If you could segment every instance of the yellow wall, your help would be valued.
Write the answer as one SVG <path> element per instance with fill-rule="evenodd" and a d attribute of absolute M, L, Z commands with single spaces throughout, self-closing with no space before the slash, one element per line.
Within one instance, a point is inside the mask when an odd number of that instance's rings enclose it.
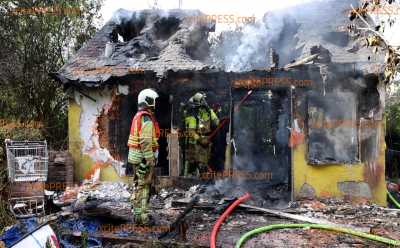
<path fill-rule="evenodd" d="M 321 198 L 328 197 L 344 197 L 344 194 L 338 189 L 338 183 L 347 181 L 364 182 L 368 184 L 370 188 L 372 197 L 371 201 L 380 205 L 386 206 L 386 189 L 384 167 L 385 169 L 385 153 L 384 132 L 380 132 L 380 140 L 379 155 L 375 169 L 369 169 L 370 167 L 363 163 L 355 165 L 308 165 L 306 159 L 306 144 L 304 143 L 297 146 L 293 150 L 293 165 L 294 197 L 298 199 L 300 190 L 304 183 L 312 186 L 315 191 L 316 196 Z"/>
<path fill-rule="evenodd" d="M 68 120 L 69 134 L 69 150 L 73 158 L 75 163 L 74 172 L 74 178 L 77 183 L 84 179 L 85 174 L 89 172 L 92 167 L 95 163 L 88 155 L 83 155 L 81 151 L 82 145 L 82 141 L 80 137 L 80 123 L 81 109 L 79 105 L 72 99 L 70 99 L 69 104 Z M 117 181 L 122 179 L 118 175 L 115 170 L 112 166 L 110 166 L 101 169 L 101 174 L 100 179 L 106 181 Z M 127 179 L 125 176 L 122 180 L 126 181 Z"/>
<path fill-rule="evenodd" d="M 317 197 L 344 197 L 343 193 L 338 189 L 338 183 L 346 181 L 367 182 L 370 186 L 372 197 L 372 201 L 381 205 L 386 206 L 386 190 L 384 168 L 384 158 L 385 154 L 384 132 L 381 132 L 379 157 L 376 165 L 378 169 L 371 172 L 366 164 L 350 165 L 324 165 L 312 166 L 307 164 L 306 159 L 306 144 L 300 144 L 293 149 L 293 175 L 294 197 L 297 198 L 303 184 L 306 183 L 314 188 Z M 84 176 L 90 169 L 94 165 L 94 161 L 87 155 L 83 155 L 81 151 L 82 143 L 80 136 L 80 122 L 81 110 L 78 104 L 74 100 L 70 100 L 68 117 L 69 125 L 69 148 L 75 162 L 75 180 L 78 182 L 82 180 Z M 101 180 L 108 181 L 122 180 L 127 181 L 126 177 L 121 178 L 117 175 L 115 170 L 110 166 L 101 170 Z M 374 178 L 371 181 L 371 173 Z"/>

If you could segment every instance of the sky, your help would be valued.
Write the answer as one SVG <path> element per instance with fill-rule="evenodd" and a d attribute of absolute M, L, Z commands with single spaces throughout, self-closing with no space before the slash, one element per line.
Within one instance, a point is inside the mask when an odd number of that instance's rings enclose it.
<path fill-rule="evenodd" d="M 314 0 L 182 0 L 182 9 L 198 9 L 207 15 L 218 14 L 232 14 L 238 16 L 251 16 L 253 15 L 257 18 L 261 18 L 265 12 L 288 7 L 303 3 L 309 2 Z M 123 8 L 129 10 L 135 10 L 146 9 L 154 5 L 154 0 L 105 0 L 101 12 L 102 16 L 103 16 L 101 24 L 103 24 L 111 18 L 114 12 L 120 8 Z M 159 9 L 174 9 L 179 7 L 179 0 L 157 0 Z"/>

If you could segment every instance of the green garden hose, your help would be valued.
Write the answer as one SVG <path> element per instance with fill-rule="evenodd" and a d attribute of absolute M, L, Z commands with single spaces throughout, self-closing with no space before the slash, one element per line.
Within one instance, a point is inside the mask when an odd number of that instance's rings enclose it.
<path fill-rule="evenodd" d="M 400 205 L 396 200 L 387 189 L 387 193 L 389 197 L 389 198 L 392 202 L 397 208 L 400 208 Z"/>
<path fill-rule="evenodd" d="M 395 240 L 366 233 L 357 231 L 354 231 L 350 229 L 326 225 L 316 224 L 275 224 L 266 226 L 257 228 L 246 233 L 236 242 L 235 248 L 240 248 L 249 238 L 253 236 L 264 232 L 268 232 L 275 229 L 294 228 L 310 228 L 321 229 L 345 233 L 364 238 L 384 243 L 389 245 L 396 246 L 400 246 L 400 240 Z"/>

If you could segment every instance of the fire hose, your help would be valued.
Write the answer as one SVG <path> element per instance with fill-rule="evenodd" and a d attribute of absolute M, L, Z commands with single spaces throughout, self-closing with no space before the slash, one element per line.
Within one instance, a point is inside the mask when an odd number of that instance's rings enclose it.
<path fill-rule="evenodd" d="M 250 198 L 251 194 L 247 193 L 245 194 L 239 198 L 229 206 L 227 210 L 221 215 L 214 225 L 211 233 L 210 244 L 210 248 L 216 248 L 216 242 L 217 234 L 219 230 L 220 227 L 224 221 L 238 205 Z"/>
<path fill-rule="evenodd" d="M 353 230 L 345 228 L 335 227 L 327 225 L 315 224 L 274 224 L 271 225 L 260 227 L 252 230 L 246 233 L 242 236 L 240 238 L 236 243 L 235 248 L 239 248 L 251 237 L 261 233 L 268 232 L 275 229 L 294 228 L 307 228 L 320 229 L 339 232 L 349 234 L 360 237 L 394 246 L 400 246 L 400 240 L 395 240 L 379 236 Z"/>
<path fill-rule="evenodd" d="M 349 234 L 360 237 L 376 241 L 390 245 L 396 246 L 400 246 L 400 240 L 395 240 L 379 236 L 357 231 L 354 231 L 350 229 L 330 226 L 329 225 L 313 224 L 273 224 L 275 225 L 270 225 L 254 229 L 244 234 L 236 243 L 235 248 L 239 248 L 251 237 L 264 232 L 268 232 L 275 229 L 294 228 L 309 228 L 320 229 L 339 232 Z M 391 195 L 389 191 L 387 190 L 388 195 L 390 200 L 394 203 L 397 208 L 400 208 L 400 203 L 397 202 L 395 198 Z"/>
<path fill-rule="evenodd" d="M 266 226 L 257 228 L 250 231 L 241 236 L 237 242 L 234 248 L 240 248 L 251 237 L 261 233 L 268 232 L 275 229 L 296 228 L 309 228 L 340 232 L 383 243 L 394 246 L 400 246 L 400 240 L 396 240 L 383 237 L 367 233 L 356 231 L 351 230 L 351 229 L 318 224 L 274 224 Z M 237 199 L 220 217 L 214 225 L 212 231 L 210 241 L 210 248 L 216 248 L 216 238 L 220 227 L 224 221 L 237 206 L 242 202 L 250 198 L 250 194 L 246 192 L 246 194 Z M 400 209 L 400 205 L 388 191 L 387 192 L 390 198 Z"/>
<path fill-rule="evenodd" d="M 222 127 L 224 127 L 227 122 L 231 120 L 230 119 L 229 117 L 225 117 L 220 123 L 217 127 L 209 136 L 209 141 L 211 141 L 211 140 Z M 240 101 L 234 108 L 234 112 L 240 111 L 239 110 L 240 106 L 243 104 L 252 93 L 254 91 L 250 90 L 246 93 L 246 95 L 242 97 Z"/>
<path fill-rule="evenodd" d="M 387 191 L 387 195 L 388 193 L 389 198 L 392 202 L 397 208 L 400 208 L 400 203 L 398 203 L 394 197 L 393 197 L 389 191 L 388 189 Z"/>

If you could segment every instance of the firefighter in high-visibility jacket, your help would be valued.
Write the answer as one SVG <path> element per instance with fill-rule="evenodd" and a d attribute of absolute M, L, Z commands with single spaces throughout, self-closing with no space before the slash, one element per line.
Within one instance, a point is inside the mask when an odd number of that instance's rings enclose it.
<path fill-rule="evenodd" d="M 160 129 L 154 115 L 155 105 L 155 101 L 158 95 L 153 89 L 145 89 L 140 92 L 138 96 L 138 111 L 134 117 L 132 123 L 128 143 L 129 151 L 128 158 L 128 162 L 134 166 L 134 177 L 133 181 L 135 185 L 135 191 L 132 195 L 132 199 L 134 219 L 137 224 L 145 225 L 149 225 L 149 217 L 148 210 L 151 186 L 154 180 L 154 167 L 155 167 L 158 154 L 158 139 L 160 135 Z"/>
<path fill-rule="evenodd" d="M 207 172 L 211 152 L 210 135 L 213 129 L 217 127 L 219 123 L 219 119 L 213 110 L 208 105 L 205 99 L 207 94 L 199 92 L 192 96 L 189 100 L 184 111 L 185 135 L 186 142 L 185 143 L 185 153 L 184 176 L 192 176 L 199 177 L 201 173 Z"/>

